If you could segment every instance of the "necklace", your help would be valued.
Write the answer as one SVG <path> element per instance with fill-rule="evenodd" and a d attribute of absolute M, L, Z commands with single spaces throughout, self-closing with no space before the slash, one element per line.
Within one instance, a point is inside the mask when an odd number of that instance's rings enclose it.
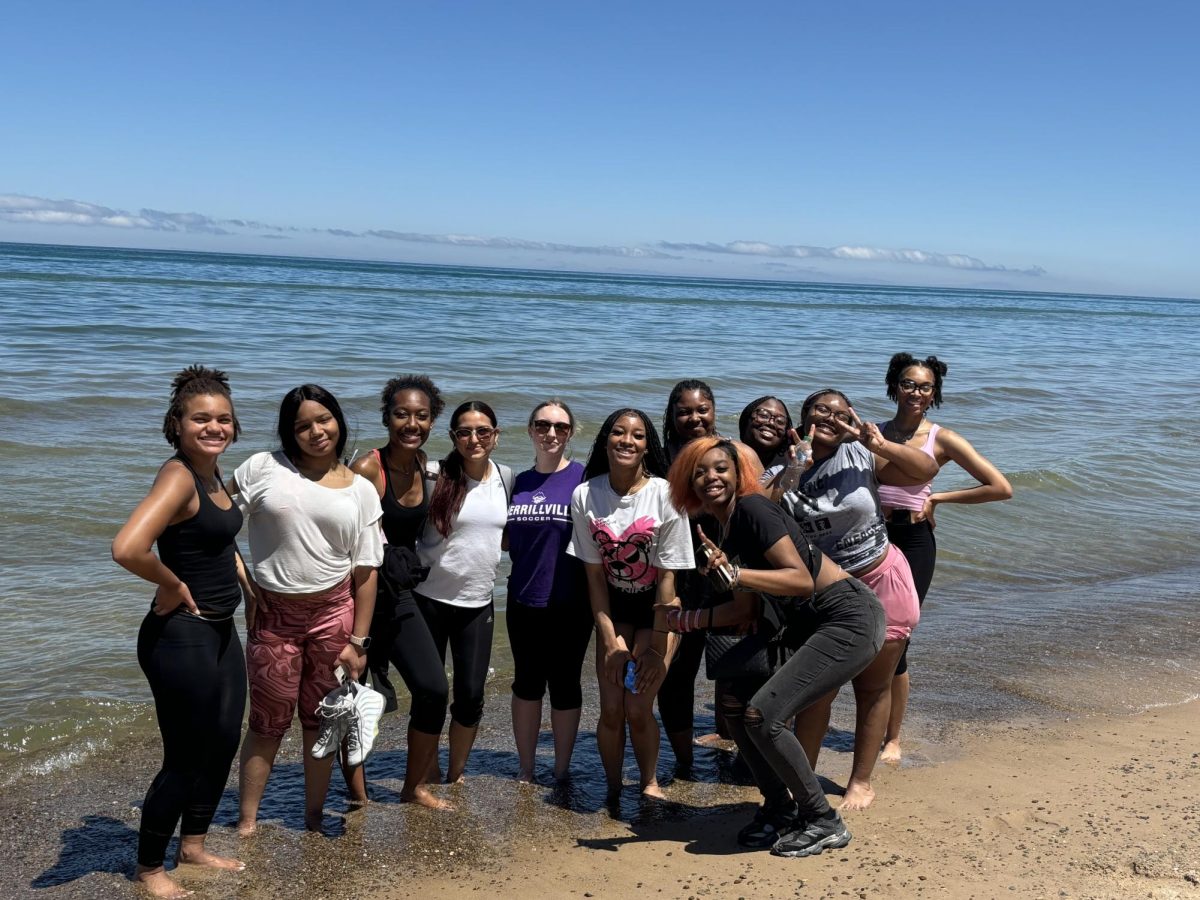
<path fill-rule="evenodd" d="M 900 431 L 894 419 L 888 422 L 888 428 L 895 436 L 897 443 L 906 443 L 913 438 L 924 422 L 923 416 L 912 429 L 906 432 Z"/>

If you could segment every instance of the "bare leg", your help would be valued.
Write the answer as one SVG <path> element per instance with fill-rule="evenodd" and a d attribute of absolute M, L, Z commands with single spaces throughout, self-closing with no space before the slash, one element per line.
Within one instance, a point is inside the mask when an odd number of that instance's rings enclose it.
<path fill-rule="evenodd" d="M 518 780 L 527 783 L 534 781 L 536 752 L 536 747 L 542 719 L 542 701 L 522 700 L 514 694 L 511 701 L 513 732 L 519 760 Z"/>
<path fill-rule="evenodd" d="M 596 661 L 600 710 L 596 731 L 597 747 L 605 773 L 609 795 L 620 793 L 623 781 L 623 762 L 626 738 L 624 702 L 626 692 L 623 686 L 615 685 L 606 678 L 603 667 L 603 654 L 597 637 Z"/>
<path fill-rule="evenodd" d="M 839 690 L 833 690 L 818 701 L 796 715 L 794 732 L 803 749 L 811 767 L 815 770 L 817 761 L 824 737 L 828 730 L 832 706 Z"/>
<path fill-rule="evenodd" d="M 641 792 L 646 796 L 660 798 L 664 795 L 657 782 L 656 772 L 659 754 L 660 743 L 658 722 L 653 715 L 653 695 L 641 694 L 627 694 L 625 701 L 625 712 L 629 725 L 630 735 L 635 757 L 639 767 Z"/>
<path fill-rule="evenodd" d="M 305 825 L 308 830 L 321 832 L 323 828 L 324 806 L 331 778 L 333 763 L 332 756 L 321 759 L 313 758 L 311 752 L 318 735 L 318 729 L 303 729 L 303 761 L 305 788 Z"/>
<path fill-rule="evenodd" d="M 241 871 L 246 868 L 245 863 L 237 859 L 219 856 L 206 850 L 205 844 L 207 835 L 181 835 L 177 857 L 177 863 L 188 864 L 227 870 Z"/>
<path fill-rule="evenodd" d="M 891 686 L 899 656 L 904 646 L 904 640 L 892 640 L 886 642 L 874 661 L 853 680 L 856 702 L 856 729 L 852 771 L 841 806 L 842 810 L 858 810 L 868 808 L 875 796 L 870 780 L 887 725 L 891 707 Z"/>
<path fill-rule="evenodd" d="M 910 694 L 910 679 L 907 671 L 902 674 L 894 677 L 892 684 L 891 709 L 880 759 L 887 763 L 898 764 L 902 758 L 900 739 L 901 729 Z"/>
<path fill-rule="evenodd" d="M 349 803 L 353 805 L 366 805 L 369 801 L 364 765 L 352 766 L 348 765 L 348 747 L 344 742 L 339 749 L 338 756 L 339 763 L 347 788 L 349 796 Z"/>
<path fill-rule="evenodd" d="M 237 832 L 244 837 L 254 832 L 259 808 L 282 738 L 265 737 L 249 729 L 241 747 L 239 774 L 239 818 Z"/>
<path fill-rule="evenodd" d="M 446 776 L 446 783 L 460 783 L 464 781 L 465 767 L 477 733 L 478 726 L 465 726 L 452 720 L 449 729 L 449 747 L 448 766 Z"/>
<path fill-rule="evenodd" d="M 431 770 L 436 772 L 439 735 L 419 731 L 410 726 L 407 737 L 408 751 L 404 784 L 401 793 L 401 800 L 434 809 L 454 809 L 451 803 L 433 795 L 426 786 Z"/>
<path fill-rule="evenodd" d="M 558 710 L 551 708 L 551 720 L 555 749 L 554 777 L 561 781 L 569 776 L 571 760 L 578 733 L 581 716 L 581 709 Z"/>
<path fill-rule="evenodd" d="M 152 897 L 174 900 L 191 896 L 194 892 L 184 888 L 168 875 L 162 866 L 148 868 L 138 865 L 135 870 L 132 880 L 136 883 Z"/>

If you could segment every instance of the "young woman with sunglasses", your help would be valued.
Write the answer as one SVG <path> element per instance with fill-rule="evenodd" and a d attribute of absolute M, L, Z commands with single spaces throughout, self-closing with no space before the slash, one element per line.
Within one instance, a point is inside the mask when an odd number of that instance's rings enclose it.
<path fill-rule="evenodd" d="M 874 424 L 861 422 L 844 393 L 828 388 L 810 395 L 802 406 L 801 425 L 812 453 L 808 468 L 799 474 L 798 488 L 784 494 L 783 502 L 812 542 L 836 564 L 865 583 L 878 597 L 887 618 L 887 640 L 874 661 L 853 680 L 857 709 L 853 766 L 841 809 L 865 809 L 875 797 L 870 782 L 890 713 L 890 690 L 897 660 L 920 615 L 910 569 L 901 551 L 889 544 L 878 492 L 879 484 L 914 484 L 936 475 L 936 463 L 919 450 L 886 440 Z M 797 719 L 796 730 L 814 766 L 837 691 L 832 692 Z"/>
<path fill-rule="evenodd" d="M 493 590 L 507 517 L 512 471 L 490 459 L 500 434 L 495 412 L 484 401 L 472 400 L 459 405 L 452 414 L 449 431 L 454 447 L 439 466 L 425 524 L 416 548 L 421 562 L 431 570 L 414 594 L 444 665 L 447 645 L 453 660 L 447 783 L 461 782 L 483 711 L 484 695 L 494 628 Z"/>
<path fill-rule="evenodd" d="M 718 701 L 740 751 L 765 799 L 754 820 L 738 833 L 739 845 L 791 857 L 809 856 L 848 844 L 851 836 L 838 814 L 831 809 L 799 739 L 787 728 L 787 721 L 838 689 L 872 662 L 884 642 L 884 614 L 873 593 L 809 543 L 795 519 L 761 493 L 761 468 L 749 447 L 718 438 L 703 438 L 688 445 L 673 464 L 669 474 L 672 501 L 700 519 L 701 540 L 711 553 L 706 569 L 724 567 L 733 581 L 732 598 L 702 611 L 672 611 L 670 627 L 688 633 L 760 621 L 764 605 L 779 613 L 786 645 L 795 652 L 769 675 L 758 672 L 720 679 Z"/>
<path fill-rule="evenodd" d="M 245 663 L 233 616 L 248 586 L 235 543 L 243 518 L 222 483 L 217 459 L 240 433 L 225 373 L 195 365 L 176 374 L 162 432 L 176 452 L 159 470 L 149 494 L 138 505 L 112 543 L 113 561 L 156 587 L 154 598 L 138 632 L 137 659 L 151 686 L 163 745 L 163 764 L 148 790 L 142 808 L 134 880 L 153 897 L 175 898 L 191 895 L 164 871 L 165 852 L 177 825 L 181 829 L 176 862 L 237 871 L 246 868 L 241 861 L 209 853 L 205 846 L 208 829 L 223 792 L 238 745 L 246 699 Z"/>
<path fill-rule="evenodd" d="M 879 492 L 889 540 L 902 551 L 911 568 L 918 601 L 922 604 L 932 580 L 936 559 L 934 508 L 943 503 L 974 504 L 1011 499 L 1013 489 L 1004 475 L 960 435 L 925 418 L 930 407 L 941 406 L 943 381 L 949 367 L 933 355 L 921 360 L 903 352 L 892 356 L 885 378 L 888 397 L 897 403 L 895 416 L 881 426 L 882 434 L 889 440 L 918 449 L 933 459 L 939 469 L 952 460 L 978 482 L 977 486 L 948 492 L 933 492 L 931 481 L 905 486 L 880 485 Z M 897 764 L 902 756 L 900 733 L 910 693 L 906 644 L 898 663 L 892 687 L 891 713 L 880 759 Z"/>
<path fill-rule="evenodd" d="M 439 739 L 445 720 L 449 689 L 443 661 L 414 596 L 412 581 L 381 590 L 371 628 L 372 643 L 368 651 L 368 666 L 376 686 L 395 709 L 395 691 L 387 677 L 389 663 L 395 665 L 411 695 L 405 778 L 400 799 L 431 808 L 449 808 L 450 803 L 431 794 L 424 782 L 436 762 Z M 437 386 L 425 375 L 405 375 L 389 380 L 382 392 L 382 419 L 388 433 L 388 444 L 361 457 L 350 467 L 373 484 L 381 500 L 383 512 L 381 524 L 389 545 L 414 551 L 428 512 L 431 498 L 423 475 L 428 463 L 423 447 L 445 405 Z M 357 787 L 365 795 L 365 784 Z"/>
<path fill-rule="evenodd" d="M 608 416 L 597 435 L 584 473 L 587 480 L 574 491 L 571 503 L 573 534 L 567 552 L 583 560 L 596 630 L 596 663 L 601 707 L 596 739 L 611 797 L 621 790 L 627 723 L 640 773 L 641 794 L 650 797 L 663 797 L 656 775 L 659 747 L 658 724 L 653 715 L 653 702 L 665 677 L 674 647 L 674 638 L 666 631 L 666 608 L 678 604 L 674 572 L 694 566 L 688 521 L 670 501 L 666 460 L 656 431 L 648 416 L 639 410 L 622 407 Z"/>
<path fill-rule="evenodd" d="M 364 670 L 376 592 L 377 570 L 383 559 L 380 500 L 374 488 L 340 461 L 349 435 L 338 399 L 317 384 L 304 384 L 288 392 L 281 402 L 277 430 L 282 450 L 255 454 L 237 467 L 229 489 L 247 521 L 256 599 L 247 606 L 247 665 L 250 690 L 249 728 L 241 750 L 239 832 L 246 834 L 255 830 L 258 810 L 282 739 L 298 710 L 302 728 L 306 828 L 321 831 L 333 759 L 311 756 L 318 734 L 317 704 L 338 684 L 336 669 L 342 665 L 354 679 Z"/>
<path fill-rule="evenodd" d="M 536 746 L 542 720 L 543 698 L 549 688 L 555 755 L 554 776 L 557 781 L 567 779 L 580 720 L 582 703 L 581 672 L 593 624 L 581 563 L 565 551 L 571 536 L 570 502 L 573 492 L 583 480 L 584 466 L 568 458 L 565 451 L 575 430 L 575 418 L 565 402 L 555 399 L 539 404 L 530 414 L 527 430 L 535 451 L 534 467 L 517 475 L 508 512 L 507 547 L 512 566 L 508 582 L 506 622 L 515 669 L 512 691 L 512 724 L 519 762 L 518 780 L 535 781 Z"/>
<path fill-rule="evenodd" d="M 699 634 L 683 634 L 678 637 L 678 643 L 670 667 L 658 694 L 659 716 L 676 760 L 676 775 L 687 776 L 693 765 L 695 686 L 704 651 L 704 637 Z M 663 437 L 668 465 L 691 440 L 716 435 L 716 404 L 712 388 L 703 380 L 689 379 L 678 382 L 670 393 L 663 417 Z M 699 575 L 693 567 L 676 574 L 676 591 L 685 609 L 701 608 L 708 600 L 710 591 L 707 579 Z"/>

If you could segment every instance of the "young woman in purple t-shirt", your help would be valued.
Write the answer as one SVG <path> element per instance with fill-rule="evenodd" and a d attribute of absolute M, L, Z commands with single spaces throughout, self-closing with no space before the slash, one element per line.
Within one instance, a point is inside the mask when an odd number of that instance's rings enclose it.
<path fill-rule="evenodd" d="M 549 687 L 555 753 L 554 778 L 566 779 L 580 722 L 582 701 L 581 674 L 593 623 L 581 562 L 565 552 L 572 530 L 570 507 L 572 493 L 583 479 L 584 465 L 566 458 L 567 445 L 575 430 L 575 418 L 565 403 L 554 398 L 533 408 L 527 427 L 535 452 L 535 465 L 517 476 L 508 513 L 508 550 L 513 567 L 509 576 L 506 621 L 515 670 L 512 692 L 513 731 L 519 759 L 518 780 L 534 781 L 535 752 L 542 719 L 542 699 Z"/>

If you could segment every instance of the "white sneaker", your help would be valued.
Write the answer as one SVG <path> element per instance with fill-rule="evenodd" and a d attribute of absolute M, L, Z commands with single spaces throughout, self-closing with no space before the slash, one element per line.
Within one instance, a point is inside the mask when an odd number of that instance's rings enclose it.
<path fill-rule="evenodd" d="M 378 724 L 386 706 L 386 699 L 382 694 L 365 685 L 355 684 L 353 688 L 355 693 L 353 703 L 355 714 L 346 736 L 347 742 L 347 764 L 351 766 L 361 765 L 370 754 L 378 732 Z"/>
<path fill-rule="evenodd" d="M 349 685 L 339 685 L 327 694 L 320 702 L 316 710 L 320 722 L 318 736 L 311 752 L 312 758 L 321 759 L 327 757 L 335 752 L 350 729 L 355 716 L 354 695 Z"/>

